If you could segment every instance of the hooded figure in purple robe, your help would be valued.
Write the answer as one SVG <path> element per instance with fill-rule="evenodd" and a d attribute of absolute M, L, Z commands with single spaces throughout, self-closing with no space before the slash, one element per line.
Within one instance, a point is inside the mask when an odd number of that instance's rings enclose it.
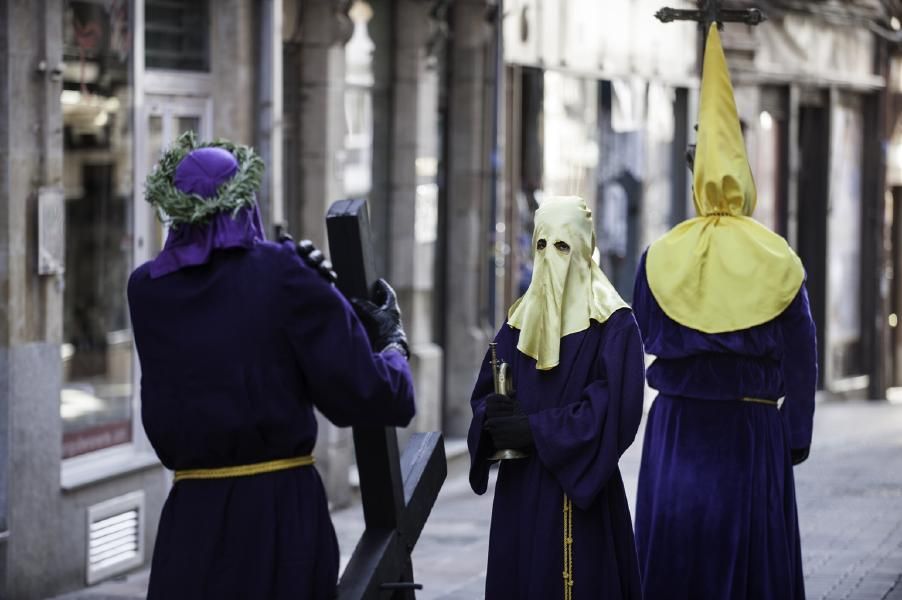
<path fill-rule="evenodd" d="M 495 489 L 486 582 L 487 600 L 640 599 L 639 573 L 629 509 L 617 461 L 634 440 L 642 413 L 644 381 L 643 349 L 634 317 L 592 258 L 595 240 L 590 210 L 580 198 L 549 198 L 535 212 L 535 266 L 527 293 L 510 308 L 508 321 L 495 336 L 497 360 L 507 362 L 515 391 L 507 395 L 496 393 L 490 354 L 484 359 L 471 399 L 473 414 L 468 440 L 471 459 L 470 484 L 477 494 L 485 493 L 493 454 L 498 450 L 515 449 L 527 456 L 501 461 Z"/>
<path fill-rule="evenodd" d="M 175 481 L 162 512 L 153 556 L 148 598 L 153 599 L 318 599 L 334 597 L 340 558 L 323 485 L 311 458 L 317 432 L 314 406 L 336 425 L 406 426 L 414 414 L 413 389 L 406 354 L 406 343 L 393 291 L 382 281 L 376 301 L 349 302 L 331 285 L 329 266 L 312 246 L 265 241 L 255 197 L 263 162 L 248 148 L 221 141 L 198 146 L 192 134 L 185 134 L 164 157 L 147 182 L 148 199 L 170 224 L 168 239 L 158 257 L 136 269 L 129 280 L 128 297 L 141 368 L 142 421 L 148 437 L 163 465 L 175 472 Z"/>
<path fill-rule="evenodd" d="M 657 358 L 648 370 L 648 384 L 659 391 L 647 420 L 636 503 L 636 538 L 646 600 L 803 600 L 805 596 L 793 472 L 793 466 L 806 459 L 811 441 L 817 368 L 814 325 L 810 312 L 801 262 L 785 241 L 752 218 L 756 197 L 729 78 L 716 26 L 712 25 L 706 49 L 697 148 L 694 164 L 694 197 L 698 217 L 683 222 L 652 245 L 640 261 L 632 305 L 648 352 Z"/>

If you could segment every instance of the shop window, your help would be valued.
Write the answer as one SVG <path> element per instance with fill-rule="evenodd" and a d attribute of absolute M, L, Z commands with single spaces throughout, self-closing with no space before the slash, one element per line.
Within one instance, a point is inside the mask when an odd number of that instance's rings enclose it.
<path fill-rule="evenodd" d="M 862 362 L 861 267 L 862 234 L 861 230 L 864 115 L 856 96 L 844 96 L 834 109 L 830 131 L 831 140 L 830 203 L 828 216 L 827 293 L 828 376 L 834 381 L 859 375 L 865 372 L 865 366 Z"/>
<path fill-rule="evenodd" d="M 63 423 L 62 456 L 67 458 L 133 441 L 133 344 L 125 292 L 127 278 L 133 266 L 133 151 L 131 59 L 132 19 L 130 2 L 123 0 L 102 2 L 66 1 L 64 16 L 64 79 L 61 97 L 64 131 L 64 173 L 66 249 L 62 359 L 63 381 L 60 410 Z"/>
<path fill-rule="evenodd" d="M 145 62 L 147 68 L 187 71 L 208 71 L 210 63 L 209 36 L 209 2 L 205 0 L 145 0 Z"/>

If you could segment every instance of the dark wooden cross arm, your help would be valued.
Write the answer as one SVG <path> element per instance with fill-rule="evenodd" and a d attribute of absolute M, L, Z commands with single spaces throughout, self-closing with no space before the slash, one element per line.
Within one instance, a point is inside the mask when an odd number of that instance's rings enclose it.
<path fill-rule="evenodd" d="M 728 22 L 744 23 L 753 26 L 764 22 L 767 18 L 764 12 L 758 8 L 740 9 L 727 9 L 719 8 L 712 2 L 710 7 L 706 9 L 677 9 L 666 7 L 659 10 L 655 15 L 661 22 L 666 23 L 677 21 L 695 21 L 703 24 L 705 28 L 713 22 L 723 23 Z"/>
<path fill-rule="evenodd" d="M 442 436 L 439 432 L 419 433 L 414 435 L 400 456 L 396 431 L 393 427 L 353 427 L 353 434 L 365 523 L 365 529 L 340 580 L 338 591 L 340 600 L 387 598 L 414 598 L 413 590 L 423 587 L 413 581 L 411 554 L 447 474 L 447 467 Z M 331 260 L 338 275 L 337 287 L 348 298 L 368 298 L 377 278 L 371 241 L 366 203 L 362 200 L 344 200 L 333 203 L 326 218 Z"/>
<path fill-rule="evenodd" d="M 722 8 L 720 0 L 697 0 L 698 9 L 678 9 L 667 7 L 661 8 L 654 16 L 663 23 L 669 23 L 675 21 L 694 21 L 698 23 L 698 67 L 700 76 L 703 70 L 705 47 L 709 28 L 712 23 L 716 23 L 720 26 L 724 23 L 744 23 L 751 26 L 756 26 L 768 19 L 761 9 L 754 7 L 743 9 L 730 9 Z M 695 144 L 690 144 L 686 153 L 686 159 L 689 170 L 693 172 L 695 152 Z"/>
<path fill-rule="evenodd" d="M 743 23 L 754 26 L 764 22 L 767 18 L 765 13 L 759 8 L 733 9 L 722 8 L 722 0 L 697 0 L 698 9 L 678 9 L 667 7 L 660 9 L 654 16 L 664 23 L 669 23 L 675 21 L 693 21 L 698 23 L 699 36 L 698 49 L 698 66 L 700 74 L 703 66 L 704 51 L 708 30 L 712 22 L 721 25 L 728 22 Z"/>

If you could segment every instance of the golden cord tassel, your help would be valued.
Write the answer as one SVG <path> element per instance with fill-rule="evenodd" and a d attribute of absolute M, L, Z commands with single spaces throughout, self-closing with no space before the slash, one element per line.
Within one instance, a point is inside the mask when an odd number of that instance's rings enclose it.
<path fill-rule="evenodd" d="M 573 574 L 572 546 L 573 542 L 572 526 L 573 512 L 571 500 L 565 494 L 563 501 L 563 529 L 564 553 L 563 557 L 564 567 L 563 572 L 564 594 L 564 600 L 572 600 Z"/>

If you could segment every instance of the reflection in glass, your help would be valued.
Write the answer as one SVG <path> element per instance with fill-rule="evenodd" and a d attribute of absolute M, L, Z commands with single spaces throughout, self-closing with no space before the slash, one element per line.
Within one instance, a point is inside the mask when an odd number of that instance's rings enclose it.
<path fill-rule="evenodd" d="M 64 188 L 66 200 L 66 275 L 62 353 L 63 381 L 60 410 L 63 423 L 62 456 L 66 458 L 132 441 L 133 346 L 124 288 L 132 265 L 133 134 L 131 124 L 132 91 L 130 77 L 132 27 L 129 1 L 121 0 L 106 2 L 67 1 L 64 19 L 64 79 L 61 97 L 64 129 Z"/>
<path fill-rule="evenodd" d="M 199 71 L 208 71 L 210 62 L 209 18 L 209 3 L 205 0 L 145 0 L 145 60 L 147 68 L 156 69 Z"/>
<path fill-rule="evenodd" d="M 198 134 L 200 130 L 200 118 L 196 116 L 181 116 L 177 118 L 177 136 L 188 131 L 193 131 Z"/>

